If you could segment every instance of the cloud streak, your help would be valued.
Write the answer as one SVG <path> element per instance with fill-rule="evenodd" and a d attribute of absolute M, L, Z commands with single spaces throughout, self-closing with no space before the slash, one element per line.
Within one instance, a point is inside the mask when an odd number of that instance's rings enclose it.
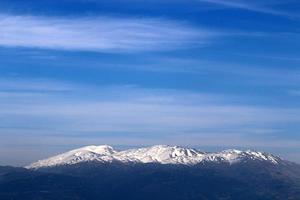
<path fill-rule="evenodd" d="M 20 150 L 27 146 L 31 148 L 41 145 L 49 147 L 64 146 L 64 148 L 90 144 L 98 144 L 105 143 L 117 145 L 146 145 L 164 143 L 180 145 L 207 146 L 231 146 L 232 140 L 237 145 L 257 148 L 261 146 L 278 148 L 285 145 L 291 145 L 295 148 L 299 148 L 299 139 L 285 137 L 285 144 L 279 143 L 280 135 L 298 130 L 300 110 L 295 109 L 255 106 L 229 103 L 228 98 L 235 98 L 226 96 L 178 90 L 162 89 L 147 89 L 129 85 L 100 87 L 80 85 L 56 81 L 35 79 L 36 80 L 2 79 L 0 83 L 0 140 L 1 152 L 11 152 Z M 7 159 L 4 155 L 0 154 L 0 158 Z M 294 129 L 285 128 L 287 124 Z M 45 157 L 45 152 L 39 158 Z"/>
<path fill-rule="evenodd" d="M 206 44 L 214 34 L 207 30 L 193 27 L 182 23 L 161 19 L 128 18 L 106 17 L 96 17 L 90 18 L 86 17 L 76 18 L 61 18 L 49 17 L 27 16 L 22 16 L 0 15 L 0 45 L 7 47 L 26 47 L 51 49 L 72 50 L 92 51 L 101 52 L 117 52 L 148 51 L 159 51 L 197 46 Z"/>
<path fill-rule="evenodd" d="M 86 132 L 103 133 L 122 132 L 136 134 L 168 134 L 197 132 L 199 133 L 223 130 L 234 131 L 242 127 L 252 130 L 259 128 L 265 128 L 287 123 L 298 123 L 299 110 L 293 109 L 268 108 L 264 107 L 226 103 L 227 97 L 213 94 L 198 93 L 178 90 L 153 90 L 130 86 L 107 87 L 101 88 L 78 86 L 73 86 L 71 90 L 67 93 L 63 93 L 59 90 L 55 91 L 51 90 L 52 86 L 57 87 L 58 83 L 48 84 L 49 88 L 33 90 L 31 86 L 36 84 L 29 84 L 31 91 L 21 87 L 18 91 L 5 91 L 6 98 L 2 98 L 0 102 L 0 116 L 3 120 L 2 125 L 3 130 L 9 127 L 19 128 L 25 130 L 24 127 L 28 127 L 29 130 L 43 130 L 47 132 L 52 130 L 66 134 L 72 134 L 72 132 Z M 16 86 L 21 85 L 16 82 Z M 63 89 L 66 84 L 62 84 Z"/>
<path fill-rule="evenodd" d="M 235 0 L 198 0 L 201 2 L 209 3 L 221 6 L 229 7 L 230 8 L 241 9 L 251 11 L 268 14 L 286 17 L 292 18 L 299 17 L 287 12 L 276 10 L 272 8 L 272 5 L 275 4 L 275 5 L 285 3 L 282 1 L 283 2 L 276 1 L 271 3 L 267 1 L 255 1 Z"/>

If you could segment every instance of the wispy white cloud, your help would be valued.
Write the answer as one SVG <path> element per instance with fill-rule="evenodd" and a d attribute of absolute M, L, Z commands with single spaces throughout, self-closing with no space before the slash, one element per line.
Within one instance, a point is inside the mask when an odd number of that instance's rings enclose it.
<path fill-rule="evenodd" d="M 101 67 L 114 67 L 114 69 L 119 69 L 138 70 L 156 72 L 181 73 L 191 74 L 205 77 L 210 75 L 213 76 L 219 75 L 223 77 L 224 84 L 228 84 L 233 79 L 238 79 L 240 80 L 239 84 L 243 85 L 270 86 L 296 86 L 300 84 L 300 70 L 295 68 L 296 69 L 287 68 L 283 66 L 277 67 L 272 64 L 259 64 L 231 62 L 220 60 L 211 60 L 199 58 L 188 58 L 184 57 L 182 58 L 178 57 L 149 57 L 143 58 L 144 64 L 139 64 L 142 62 L 132 63 L 128 63 L 122 64 L 118 61 L 109 64 L 101 63 Z M 139 59 L 137 58 L 135 62 Z"/>
<path fill-rule="evenodd" d="M 208 30 L 194 27 L 183 23 L 162 19 L 107 17 L 58 18 L 54 17 L 22 16 L 0 15 L 0 45 L 10 47 L 27 47 L 57 49 L 72 50 L 97 51 L 101 52 L 122 51 L 128 52 L 135 51 L 139 51 L 164 50 L 203 45 L 209 42 L 214 33 Z"/>
<path fill-rule="evenodd" d="M 253 1 L 241 0 L 197 0 L 199 1 L 227 7 L 232 8 L 247 10 L 262 13 L 270 14 L 275 15 L 292 18 L 298 18 L 300 17 L 296 15 L 288 12 L 280 11 L 282 10 L 277 10 L 273 8 L 274 5 L 283 4 L 286 2 L 284 1 L 267 1 L 263 0 L 259 1 L 255 0 Z"/>
<path fill-rule="evenodd" d="M 0 46 L 5 47 L 21 47 L 62 50 L 103 52 L 124 52 L 165 51 L 177 49 L 200 47 L 208 45 L 217 41 L 217 39 L 228 37 L 263 37 L 270 36 L 270 33 L 260 32 L 246 32 L 238 30 L 221 30 L 201 27 L 190 24 L 183 21 L 169 20 L 161 18 L 137 18 L 104 16 L 82 17 L 56 17 L 44 16 L 14 15 L 0 14 Z M 44 59 L 55 59 L 55 57 L 41 54 L 37 51 L 33 51 L 28 57 Z"/>
<path fill-rule="evenodd" d="M 216 94 L 210 94 L 179 90 L 161 89 L 147 89 L 129 85 L 119 86 L 100 87 L 88 86 L 48 80 L 8 80 L 0 80 L 0 91 L 5 91 L 5 96 L 0 97 L 0 145 L 4 151 L 20 149 L 27 145 L 32 147 L 38 145 L 51 146 L 60 145 L 65 147 L 92 144 L 101 144 L 105 143 L 117 145 L 148 145 L 161 143 L 198 146 L 230 146 L 238 144 L 242 146 L 253 147 L 281 147 L 278 137 L 272 137 L 292 130 L 285 130 L 285 124 L 294 124 L 295 130 L 299 121 L 300 110 L 295 108 L 279 108 L 228 103 L 228 98 L 235 98 Z M 292 140 L 286 139 L 285 144 L 295 147 L 299 145 L 297 138 Z M 68 88 L 67 92 L 61 92 L 59 88 Z M 39 83 L 43 83 L 41 87 L 37 87 Z M 52 90 L 53 86 L 58 90 Z M 0 158 L 4 155 L 0 154 Z"/>
<path fill-rule="evenodd" d="M 274 55 L 265 55 L 257 54 L 241 53 L 234 53 L 234 55 L 246 57 L 249 57 L 263 59 L 273 60 L 286 61 L 293 61 L 297 62 L 300 61 L 300 58 L 295 56 L 290 56 Z M 299 38 L 299 35 L 298 36 Z"/>
<path fill-rule="evenodd" d="M 130 86 L 100 88 L 79 86 L 75 86 L 69 93 L 53 92 L 49 89 L 32 91 L 26 94 L 27 89 L 21 87 L 17 91 L 5 91 L 6 98 L 2 98 L 0 102 L 0 115 L 3 119 L 2 127 L 22 127 L 20 128 L 28 127 L 47 130 L 55 130 L 68 133 L 77 132 L 118 132 L 139 133 L 168 134 L 178 132 L 188 132 L 192 131 L 201 132 L 205 129 L 213 130 L 216 129 L 230 129 L 243 126 L 256 129 L 259 127 L 272 126 L 278 123 L 294 123 L 299 122 L 299 110 L 295 109 L 290 109 L 270 108 L 255 106 L 233 104 L 226 102 L 226 96 L 199 93 L 177 90 L 153 90 Z M 49 86 L 56 85 L 59 83 L 54 83 Z M 32 98 L 28 98 L 31 94 Z"/>
<path fill-rule="evenodd" d="M 69 91 L 75 89 L 73 85 L 67 83 L 61 82 L 57 82 L 44 79 L 32 79 L 28 80 L 28 79 L 9 78 L 3 79 L 4 78 L 0 79 L 0 92 L 8 91 L 13 92 L 11 91 L 27 92 L 31 91 L 36 92 L 34 91 L 51 92 L 64 92 Z"/>

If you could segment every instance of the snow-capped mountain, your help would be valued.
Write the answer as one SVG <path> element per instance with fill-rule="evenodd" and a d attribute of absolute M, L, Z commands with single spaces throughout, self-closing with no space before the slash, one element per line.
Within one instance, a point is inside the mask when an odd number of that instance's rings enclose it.
<path fill-rule="evenodd" d="M 88 146 L 72 150 L 56 156 L 30 164 L 25 168 L 33 169 L 44 168 L 88 162 L 93 162 L 110 163 L 114 161 L 125 163 L 149 163 L 170 164 L 174 164 L 195 165 L 204 162 L 226 163 L 233 164 L 242 162 L 248 160 L 266 161 L 273 164 L 278 164 L 281 160 L 280 158 L 267 153 L 255 151 L 226 150 L 221 152 L 211 153 L 202 152 L 194 149 L 178 147 L 179 146 L 157 145 L 152 147 L 132 149 L 121 151 L 114 150 L 112 146 L 105 145 L 99 146 Z"/>

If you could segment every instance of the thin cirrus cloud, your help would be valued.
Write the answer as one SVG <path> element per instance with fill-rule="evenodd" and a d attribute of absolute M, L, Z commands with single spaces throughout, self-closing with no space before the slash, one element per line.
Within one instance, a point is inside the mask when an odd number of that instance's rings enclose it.
<path fill-rule="evenodd" d="M 213 4 L 226 7 L 231 8 L 246 10 L 255 12 L 268 14 L 292 18 L 299 18 L 299 16 L 294 14 L 274 9 L 273 7 L 279 4 L 283 4 L 286 2 L 284 1 L 268 1 L 262 0 L 258 1 L 254 0 L 255 1 L 239 0 L 197 0 L 200 2 L 210 3 Z"/>
<path fill-rule="evenodd" d="M 9 47 L 23 47 L 40 48 L 64 50 L 76 50 L 105 52 L 126 51 L 124 52 L 138 51 L 165 50 L 189 47 L 203 45 L 207 44 L 214 35 L 214 33 L 204 29 L 196 28 L 192 26 L 168 20 L 160 19 L 128 18 L 106 17 L 95 17 L 91 18 L 87 17 L 62 18 L 33 16 L 24 16 L 0 15 L 0 46 Z"/>
<path fill-rule="evenodd" d="M 148 134 L 173 134 L 177 132 L 200 132 L 204 130 L 216 131 L 220 130 L 227 131 L 241 127 L 252 129 L 262 128 L 278 124 L 293 123 L 299 123 L 297 116 L 300 110 L 294 109 L 269 108 L 257 106 L 243 105 L 228 103 L 227 99 L 233 97 L 178 90 L 146 89 L 133 86 L 97 87 L 88 87 L 80 85 L 68 86 L 71 90 L 68 92 L 60 92 L 59 88 L 55 91 L 51 90 L 52 86 L 58 88 L 59 82 L 48 82 L 48 87 L 35 89 L 31 85 L 36 85 L 41 81 L 39 80 L 29 84 L 31 90 L 21 87 L 17 90 L 5 91 L 5 95 L 0 101 L 0 112 L 3 127 L 14 127 L 16 130 L 16 123 L 24 132 L 26 129 L 37 129 L 41 131 L 57 131 L 67 135 L 73 132 L 87 132 L 108 133 L 121 131 L 135 134 L 139 133 Z M 66 88 L 66 84 L 62 83 L 62 88 Z M 16 79 L 16 87 L 20 85 Z M 4 83 L 0 85 L 8 85 Z"/>
<path fill-rule="evenodd" d="M 299 146 L 299 138 L 285 138 L 285 141 L 280 140 L 281 136 L 290 131 L 289 125 L 293 125 L 296 132 L 299 122 L 300 109 L 296 109 L 269 107 L 230 103 L 229 99 L 235 98 L 234 96 L 168 89 L 150 89 L 129 85 L 96 87 L 50 80 L 43 80 L 37 79 L 27 80 L 13 79 L 15 80 L 1 79 L 0 84 L 0 116 L 1 120 L 0 131 L 0 160 L 4 160 L 8 163 L 5 152 L 19 152 L 33 153 L 29 160 L 24 160 L 24 164 L 46 156 L 35 154 L 28 147 L 32 148 L 39 145 L 54 150 L 57 145 L 65 148 L 91 144 L 146 145 L 162 143 L 182 145 L 204 146 L 222 146 L 232 147 L 237 144 L 253 148 L 259 148 L 263 147 L 276 148 L 289 145 L 296 148 Z M 17 153 L 15 159 L 19 159 Z"/>

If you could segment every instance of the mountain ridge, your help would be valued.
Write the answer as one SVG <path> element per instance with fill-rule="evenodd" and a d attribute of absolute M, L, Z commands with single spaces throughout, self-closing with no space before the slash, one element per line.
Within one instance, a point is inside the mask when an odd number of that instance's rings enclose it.
<path fill-rule="evenodd" d="M 203 152 L 195 149 L 176 146 L 162 145 L 156 145 L 148 147 L 131 149 L 120 151 L 115 150 L 114 148 L 108 145 L 93 145 L 89 146 L 86 146 L 63 153 L 46 159 L 40 160 L 24 167 L 28 169 L 35 169 L 59 166 L 66 165 L 70 165 L 87 162 L 91 162 L 110 163 L 115 161 L 123 163 L 148 163 L 171 164 L 193 165 L 210 162 L 217 163 L 224 163 L 233 164 L 249 160 L 268 162 L 274 165 L 284 161 L 277 156 L 265 152 L 246 150 L 248 151 L 242 151 L 234 149 L 230 149 L 218 152 Z"/>
<path fill-rule="evenodd" d="M 257 151 L 224 150 L 220 152 L 208 153 L 192 149 L 175 146 L 159 145 L 144 148 L 130 149 L 122 151 L 118 151 L 107 145 L 87 146 L 77 149 L 34 163 L 26 168 L 0 167 L 0 199 L 30 200 L 34 199 L 51 200 L 61 199 L 72 200 L 92 200 L 101 199 L 114 200 L 125 199 L 138 200 L 142 199 L 147 200 L 155 199 L 160 200 L 170 199 L 179 200 L 242 200 L 300 200 L 300 165 L 282 159 L 273 155 Z"/>

